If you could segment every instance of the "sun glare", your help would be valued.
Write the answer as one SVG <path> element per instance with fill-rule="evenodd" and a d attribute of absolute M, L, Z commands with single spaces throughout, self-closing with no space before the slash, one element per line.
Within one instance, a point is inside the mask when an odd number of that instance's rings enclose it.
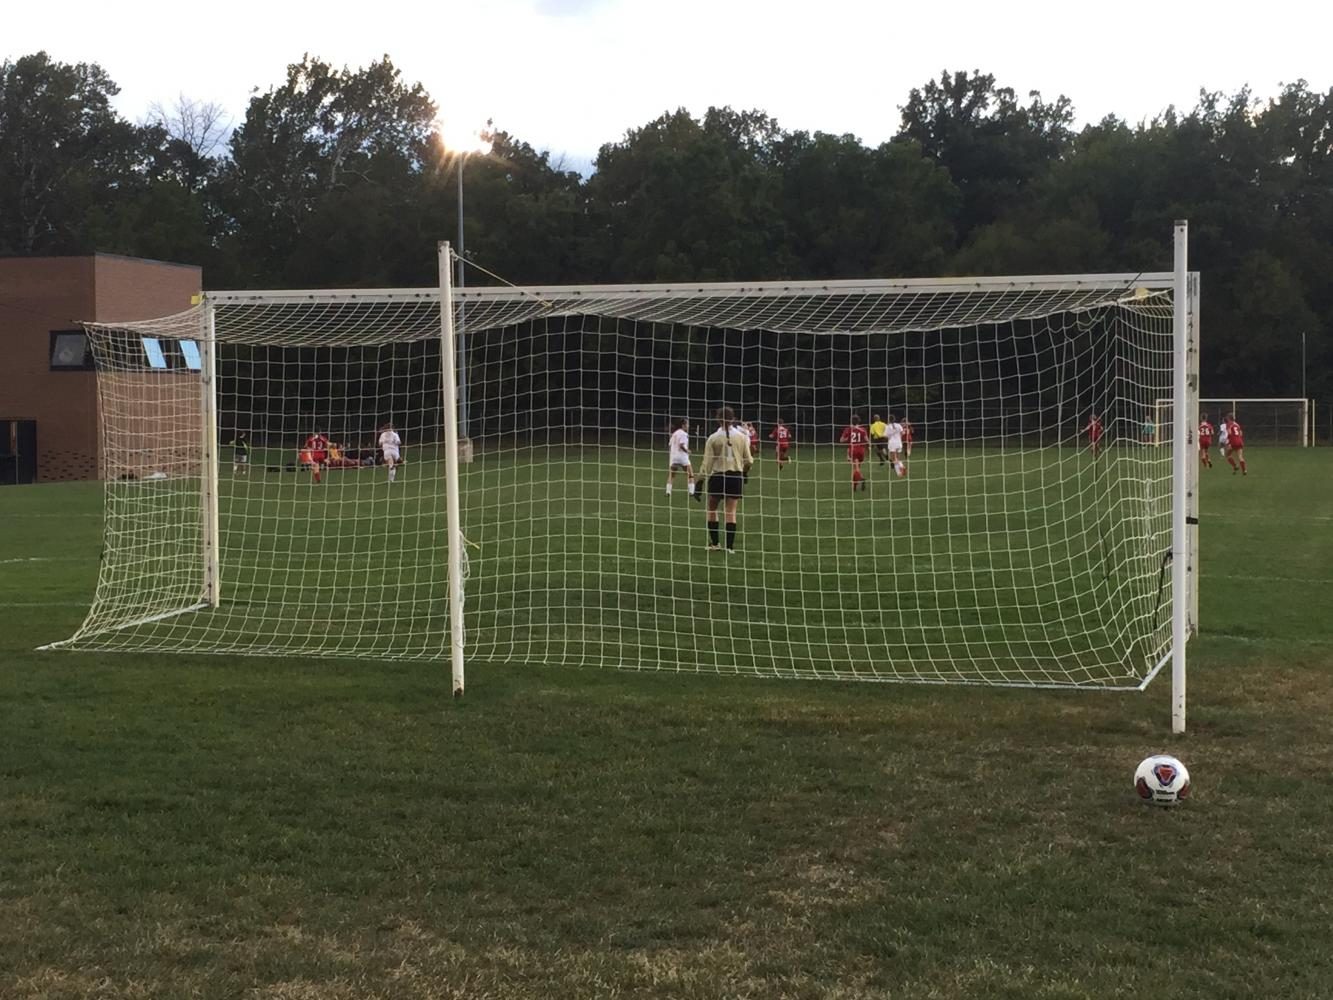
<path fill-rule="evenodd" d="M 492 145 L 490 138 L 481 128 L 464 124 L 468 119 L 464 118 L 452 119 L 440 119 L 435 122 L 443 143 L 446 153 L 479 154 L 487 154 L 491 151 Z"/>

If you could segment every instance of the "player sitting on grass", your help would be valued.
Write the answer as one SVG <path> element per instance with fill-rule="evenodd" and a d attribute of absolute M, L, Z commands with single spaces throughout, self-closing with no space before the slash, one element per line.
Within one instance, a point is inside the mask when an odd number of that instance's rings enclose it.
<path fill-rule="evenodd" d="M 401 456 L 399 451 L 403 442 L 390 421 L 381 426 L 378 441 L 388 472 L 388 482 L 393 483 L 396 478 L 396 468 Z"/>
<path fill-rule="evenodd" d="M 681 418 L 673 422 L 673 429 L 669 438 L 669 461 L 668 474 L 665 487 L 665 493 L 668 497 L 672 495 L 674 477 L 677 471 L 684 471 L 687 476 L 687 488 L 689 496 L 700 502 L 702 498 L 696 487 L 696 481 L 690 458 L 689 447 L 689 424 L 687 418 Z"/>
<path fill-rule="evenodd" d="M 737 505 L 742 495 L 745 479 L 753 462 L 749 444 L 749 436 L 740 428 L 733 426 L 736 420 L 730 407 L 722 407 L 717 412 L 718 428 L 705 442 L 701 476 L 706 481 L 708 490 L 707 515 L 709 550 L 719 550 L 718 506 L 723 504 L 726 524 L 726 552 L 733 555 L 737 526 Z"/>
<path fill-rule="evenodd" d="M 853 414 L 848 426 L 844 428 L 840 437 L 840 442 L 848 445 L 847 458 L 852 468 L 851 484 L 853 492 L 866 489 L 866 484 L 861 467 L 867 456 L 868 436 L 866 429 L 862 426 L 859 414 Z"/>
<path fill-rule="evenodd" d="M 788 452 L 792 438 L 792 432 L 786 425 L 784 420 L 779 416 L 777 423 L 768 436 L 775 442 L 775 455 L 779 472 L 789 460 Z"/>

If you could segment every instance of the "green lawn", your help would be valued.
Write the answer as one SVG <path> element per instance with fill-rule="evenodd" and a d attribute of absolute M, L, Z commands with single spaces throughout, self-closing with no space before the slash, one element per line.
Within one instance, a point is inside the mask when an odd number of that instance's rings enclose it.
<path fill-rule="evenodd" d="M 0 490 L 0 605 L 7 613 L 0 658 L 0 997 L 1200 997 L 1333 996 L 1333 731 L 1327 721 L 1333 698 L 1333 456 L 1323 450 L 1255 451 L 1246 479 L 1221 466 L 1203 474 L 1201 636 L 1191 644 L 1190 734 L 1171 738 L 1166 677 L 1141 695 L 801 682 L 500 663 L 499 648 L 474 649 L 466 699 L 451 700 L 448 670 L 431 663 L 133 653 L 35 653 L 34 646 L 70 635 L 82 619 L 98 573 L 101 487 L 85 484 Z M 743 505 L 742 553 L 729 563 L 703 550 L 697 510 L 682 495 L 658 504 L 655 468 L 624 498 L 617 484 L 572 511 L 555 511 L 531 488 L 512 509 L 501 504 L 504 468 L 472 468 L 468 534 L 478 543 L 470 591 L 482 616 L 487 579 L 579 582 L 569 564 L 519 565 L 519 524 L 585 522 L 580 571 L 619 579 L 623 602 L 595 607 L 594 630 L 653 595 L 688 602 L 773 600 L 791 566 L 780 535 L 760 529 L 786 515 L 770 472 Z M 857 498 L 811 473 L 801 503 L 832 536 L 844 517 L 886 531 L 847 543 L 849 571 L 872 576 L 918 574 L 929 551 L 909 548 L 888 571 L 876 555 L 891 533 L 895 510 L 909 503 L 926 537 L 1033 530 L 1016 510 L 933 510 L 926 478 L 884 484 Z M 1134 802 L 1129 781 L 1139 758 L 1165 748 L 1191 766 L 1196 797 L 1178 811 L 1153 811 Z M 554 662 L 574 662 L 568 621 L 510 636 L 563 651 Z M 632 564 L 666 532 L 679 547 L 651 561 L 653 588 L 640 592 Z M 292 525 L 251 527 L 290 562 L 303 543 Z M 272 560 L 230 580 L 232 599 L 273 583 Z M 655 527 L 624 554 L 620 540 L 639 531 L 626 514 L 650 512 Z M 277 473 L 275 482 L 245 485 L 318 504 Z M 1027 483 L 1032 468 L 984 470 Z M 698 646 L 689 639 L 680 666 L 696 670 Z M 510 585 L 510 617 L 527 599 Z M 791 655 L 777 642 L 752 657 Z M 324 581 L 336 596 L 346 572 Z"/>

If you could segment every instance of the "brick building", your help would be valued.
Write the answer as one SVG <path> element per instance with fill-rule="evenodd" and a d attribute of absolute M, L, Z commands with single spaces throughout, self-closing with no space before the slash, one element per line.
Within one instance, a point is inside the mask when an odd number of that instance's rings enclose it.
<path fill-rule="evenodd" d="M 0 483 L 92 479 L 109 474 L 100 452 L 97 389 L 93 360 L 79 321 L 114 322 L 146 319 L 182 312 L 201 289 L 202 270 L 198 267 L 101 254 L 91 256 L 0 258 Z M 187 372 L 162 372 L 174 383 L 170 395 L 197 394 L 197 375 Z M 154 392 L 155 396 L 168 386 L 160 381 Z"/>

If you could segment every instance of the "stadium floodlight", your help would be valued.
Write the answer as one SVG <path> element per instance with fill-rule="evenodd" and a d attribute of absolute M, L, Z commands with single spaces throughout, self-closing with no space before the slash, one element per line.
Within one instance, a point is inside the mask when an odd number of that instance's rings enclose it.
<path fill-rule="evenodd" d="M 1171 662 L 1174 729 L 1185 728 L 1185 644 L 1195 624 L 1197 548 L 1192 436 L 1181 436 L 1172 449 L 1143 447 L 1141 425 L 1173 399 L 1172 425 L 1195 426 L 1197 276 L 1187 271 L 1183 222 L 1172 273 L 529 287 L 455 287 L 447 244 L 441 247 L 439 287 L 425 289 L 209 292 L 199 307 L 154 322 L 87 326 L 96 356 L 107 476 L 106 551 L 91 612 L 65 647 L 452 661 L 455 691 L 462 692 L 464 663 L 574 665 L 797 678 L 1139 690 Z M 743 488 L 735 559 L 707 549 L 703 504 L 665 492 L 668 429 L 688 418 L 695 464 L 722 404 L 758 428 L 759 458 Z M 840 432 L 854 413 L 912 425 L 912 448 L 900 477 L 868 456 L 868 490 L 852 492 Z M 457 340 L 466 324 L 475 462 L 458 462 Z M 141 338 L 198 343 L 202 368 L 149 369 Z M 377 461 L 377 434 L 391 422 L 406 462 L 392 484 Z M 225 475 L 227 444 L 243 432 L 254 452 L 248 475 Z M 794 438 L 788 461 L 779 469 L 767 436 L 780 417 Z M 1094 455 L 1083 432 L 1094 413 L 1106 431 Z"/>

